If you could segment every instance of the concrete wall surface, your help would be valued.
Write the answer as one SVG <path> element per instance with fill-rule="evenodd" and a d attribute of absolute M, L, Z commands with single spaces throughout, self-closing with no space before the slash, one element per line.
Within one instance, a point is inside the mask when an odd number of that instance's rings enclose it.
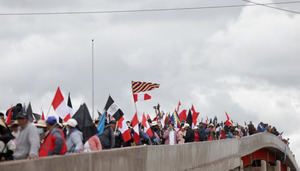
<path fill-rule="evenodd" d="M 75 154 L 42 158 L 35 160 L 23 160 L 0 163 L 0 171 L 115 171 L 185 171 L 226 171 L 240 168 L 241 156 L 251 153 L 261 148 L 270 147 L 283 150 L 281 140 L 271 134 L 263 133 L 240 139 L 231 139 L 208 142 L 190 143 L 179 145 L 144 146 L 131 147 L 119 149 L 105 150 L 98 152 Z M 294 168 L 298 168 L 297 164 L 290 151 L 288 150 L 287 158 Z"/>

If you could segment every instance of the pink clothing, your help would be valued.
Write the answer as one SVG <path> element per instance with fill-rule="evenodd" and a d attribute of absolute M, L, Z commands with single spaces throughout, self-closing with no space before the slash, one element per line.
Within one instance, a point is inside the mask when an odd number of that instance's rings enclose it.
<path fill-rule="evenodd" d="M 165 144 L 170 144 L 170 136 L 169 135 L 170 131 L 168 130 L 167 129 L 164 133 L 163 137 L 165 140 Z M 175 129 L 173 132 L 174 132 L 174 144 L 177 144 L 178 140 L 179 140 L 177 136 Z"/>
<path fill-rule="evenodd" d="M 95 135 L 88 139 L 89 140 L 85 143 L 88 143 L 88 146 L 85 145 L 84 147 L 84 151 L 86 152 L 93 151 L 98 151 L 102 150 L 102 146 L 100 141 L 98 137 L 98 136 Z M 85 149 L 88 148 L 90 149 Z"/>
<path fill-rule="evenodd" d="M 177 137 L 178 135 L 178 144 L 184 144 L 185 140 L 183 137 L 186 135 L 186 131 L 183 131 L 181 130 L 179 131 Z"/>

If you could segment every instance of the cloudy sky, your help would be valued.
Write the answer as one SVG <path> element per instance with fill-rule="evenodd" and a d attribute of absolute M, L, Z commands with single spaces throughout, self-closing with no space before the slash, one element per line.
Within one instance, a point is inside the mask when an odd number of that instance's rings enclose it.
<path fill-rule="evenodd" d="M 91 109 L 91 39 L 95 39 L 95 110 L 102 110 L 109 94 L 113 97 L 123 110 L 128 120 L 135 113 L 130 86 L 131 80 L 149 81 L 162 84 L 160 88 L 151 92 L 153 100 L 137 104 L 139 114 L 146 112 L 154 116 L 153 106 L 159 102 L 163 111 L 173 111 L 179 100 L 187 108 L 193 104 L 200 113 L 200 118 L 217 116 L 221 120 L 225 120 L 225 110 L 233 120 L 241 123 L 252 120 L 255 124 L 263 121 L 275 126 L 291 139 L 291 147 L 300 162 L 300 126 L 300 80 L 298 75 L 300 71 L 299 45 L 300 37 L 300 15 L 288 13 L 264 7 L 248 7 L 184 11 L 71 15 L 0 16 L 0 73 L 0 110 L 4 111 L 17 102 L 25 103 L 32 102 L 34 112 L 40 113 L 42 109 L 47 113 L 57 87 L 60 86 L 65 96 L 70 92 L 75 110 L 85 101 Z M 245 4 L 242 0 L 192 0 L 188 1 L 176 0 L 124 0 L 120 1 L 112 0 L 93 1 L 73 0 L 62 1 L 58 0 L 38 1 L 31 0 L 15 1 L 0 0 L 0 13 L 26 12 L 90 11 L 163 8 Z M 300 4 L 279 5 L 287 9 L 300 10 Z M 258 2 L 272 2 L 266 0 L 262 0 Z M 49 114 L 54 114 L 53 108 Z"/>

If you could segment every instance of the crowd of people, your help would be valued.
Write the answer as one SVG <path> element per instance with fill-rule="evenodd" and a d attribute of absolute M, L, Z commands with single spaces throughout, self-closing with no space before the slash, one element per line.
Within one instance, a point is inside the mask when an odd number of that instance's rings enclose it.
<path fill-rule="evenodd" d="M 30 121 L 28 113 L 21 110 L 16 110 L 12 116 L 10 125 L 6 125 L 5 114 L 0 113 L 0 161 L 16 160 L 23 159 L 36 159 L 40 157 L 44 157 L 56 155 L 64 155 L 72 153 L 79 153 L 103 150 L 141 145 L 160 145 L 164 144 L 169 145 L 181 144 L 194 142 L 219 140 L 231 138 L 239 138 L 262 132 L 268 132 L 277 136 L 281 137 L 283 133 L 279 133 L 275 127 L 262 122 L 255 127 L 252 122 L 243 124 L 243 126 L 233 122 L 218 122 L 216 118 L 200 122 L 196 125 L 183 121 L 179 125 L 171 119 L 166 119 L 163 124 L 161 117 L 157 117 L 153 120 L 149 119 L 147 121 L 151 128 L 152 135 L 147 134 L 143 124 L 139 123 L 139 139 L 137 142 L 134 136 L 135 132 L 130 121 L 125 122 L 130 130 L 131 139 L 125 143 L 123 139 L 122 134 L 118 128 L 116 119 L 110 118 L 106 118 L 104 130 L 101 134 L 96 133 L 90 137 L 84 143 L 83 133 L 78 127 L 78 123 L 75 119 L 71 118 L 67 122 L 61 123 L 53 116 L 33 122 Z M 99 120 L 94 121 L 95 127 L 99 124 Z M 289 140 L 282 139 L 287 145 Z"/>

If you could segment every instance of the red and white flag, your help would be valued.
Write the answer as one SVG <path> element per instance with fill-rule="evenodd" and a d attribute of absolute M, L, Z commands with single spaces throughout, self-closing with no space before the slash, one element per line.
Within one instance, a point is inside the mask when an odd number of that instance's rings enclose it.
<path fill-rule="evenodd" d="M 122 134 L 124 142 L 126 142 L 130 140 L 131 138 L 130 130 L 127 125 L 125 119 L 124 121 L 124 116 L 122 116 L 118 121 L 118 127 L 119 129 Z"/>
<path fill-rule="evenodd" d="M 132 128 L 133 126 L 134 134 L 134 140 L 137 145 L 139 142 L 140 137 L 139 134 L 139 123 L 137 114 L 136 112 L 131 122 Z"/>
<path fill-rule="evenodd" d="M 197 124 L 197 119 L 199 115 L 199 112 L 196 112 L 193 105 L 192 106 L 191 108 L 192 112 L 192 116 L 193 120 L 192 127 L 193 129 Z"/>
<path fill-rule="evenodd" d="M 44 112 L 42 110 L 42 113 L 41 120 L 45 120 Z"/>
<path fill-rule="evenodd" d="M 64 98 L 59 87 L 58 88 L 56 92 L 55 96 L 52 102 L 52 105 L 54 109 L 58 116 L 64 120 L 64 122 L 67 122 L 71 117 L 69 108 L 64 100 Z"/>
<path fill-rule="evenodd" d="M 151 96 L 148 94 L 133 94 L 134 102 L 136 103 L 138 101 L 143 101 L 151 99 Z"/>
<path fill-rule="evenodd" d="M 143 113 L 142 124 L 144 127 L 144 131 L 150 138 L 153 137 L 153 133 L 147 120 L 144 114 Z"/>
<path fill-rule="evenodd" d="M 166 123 L 167 117 L 168 114 L 164 114 L 160 121 L 161 123 L 162 128 L 164 128 Z"/>
<path fill-rule="evenodd" d="M 187 110 L 185 109 L 183 109 L 182 105 L 181 107 L 181 103 L 180 100 L 177 108 L 177 112 L 181 123 L 183 119 L 184 120 L 186 121 L 187 117 Z"/>

